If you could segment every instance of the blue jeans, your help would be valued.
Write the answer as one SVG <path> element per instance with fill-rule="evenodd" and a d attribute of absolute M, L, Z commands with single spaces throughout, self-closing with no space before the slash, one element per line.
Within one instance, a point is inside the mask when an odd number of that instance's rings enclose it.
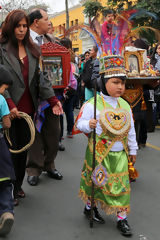
<path fill-rule="evenodd" d="M 11 182 L 9 181 L 4 181 L 0 182 L 0 217 L 3 213 L 8 212 L 9 212 L 13 214 L 14 205 L 13 194 L 13 186 Z"/>

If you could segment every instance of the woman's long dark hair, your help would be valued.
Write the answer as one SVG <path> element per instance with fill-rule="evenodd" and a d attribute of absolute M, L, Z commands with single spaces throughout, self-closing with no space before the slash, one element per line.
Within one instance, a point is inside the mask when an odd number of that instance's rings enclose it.
<path fill-rule="evenodd" d="M 35 44 L 34 44 L 30 37 L 29 26 L 29 20 L 26 14 L 23 10 L 13 10 L 8 14 L 6 18 L 3 26 L 1 35 L 0 39 L 0 43 L 3 44 L 8 43 L 8 50 L 18 58 L 16 59 L 19 59 L 18 48 L 18 42 L 15 36 L 15 29 L 18 25 L 19 22 L 24 18 L 25 18 L 27 25 L 27 31 L 25 36 L 22 42 L 25 48 L 25 46 L 27 46 L 29 50 L 34 57 L 39 58 L 40 54 L 40 51 L 37 45 Z"/>
<path fill-rule="evenodd" d="M 160 44 L 160 43 L 159 41 L 153 51 L 153 52 L 151 56 L 151 62 L 150 60 L 151 66 L 152 64 L 154 68 L 157 62 L 157 59 L 155 57 L 156 52 L 157 54 L 157 49 Z"/>

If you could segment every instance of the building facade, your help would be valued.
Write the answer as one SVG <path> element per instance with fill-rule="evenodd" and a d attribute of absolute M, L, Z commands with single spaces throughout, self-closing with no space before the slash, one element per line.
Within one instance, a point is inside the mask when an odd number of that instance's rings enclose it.
<path fill-rule="evenodd" d="M 81 3 L 77 5 L 69 9 L 69 25 L 70 29 L 72 26 L 73 30 L 72 32 L 71 30 L 69 37 L 72 41 L 73 50 L 78 54 L 82 54 L 87 50 L 92 48 L 94 44 L 95 44 L 93 40 L 84 28 L 78 28 L 77 30 L 76 26 L 85 24 L 89 24 L 89 19 L 86 17 L 85 16 L 83 12 L 84 8 Z M 54 14 L 52 18 L 50 19 L 53 24 L 54 28 L 54 35 L 59 38 L 65 37 L 64 36 L 66 29 L 66 14 L 64 10 L 63 12 L 61 12 Z M 103 6 L 107 6 L 106 5 L 107 0 L 99 0 Z"/>
<path fill-rule="evenodd" d="M 50 19 L 53 24 L 54 30 L 54 35 L 59 38 L 65 37 L 64 36 L 66 29 L 66 15 L 65 11 L 61 12 L 56 14 Z M 84 20 L 83 7 L 79 4 L 69 9 L 69 27 L 75 27 L 79 25 L 84 23 Z M 70 34 L 69 38 L 71 39 L 72 43 L 73 50 L 79 54 L 82 53 L 82 40 L 79 39 L 80 30 L 74 29 Z"/>

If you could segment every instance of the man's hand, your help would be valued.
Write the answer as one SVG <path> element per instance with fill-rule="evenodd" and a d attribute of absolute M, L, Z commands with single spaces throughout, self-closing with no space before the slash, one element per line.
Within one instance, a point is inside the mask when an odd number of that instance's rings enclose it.
<path fill-rule="evenodd" d="M 96 128 L 97 122 L 97 120 L 93 119 L 92 118 L 89 122 L 89 127 L 92 129 Z"/>
<path fill-rule="evenodd" d="M 129 158 L 130 156 L 130 160 L 133 164 L 134 165 L 136 161 L 136 155 L 130 155 Z"/>
<path fill-rule="evenodd" d="M 10 119 L 13 120 L 15 118 L 20 118 L 19 112 L 17 108 L 14 108 L 10 110 Z"/>
<path fill-rule="evenodd" d="M 58 115 L 59 115 L 63 114 L 63 110 L 62 105 L 60 101 L 57 102 L 57 103 L 52 109 L 53 114 Z"/>

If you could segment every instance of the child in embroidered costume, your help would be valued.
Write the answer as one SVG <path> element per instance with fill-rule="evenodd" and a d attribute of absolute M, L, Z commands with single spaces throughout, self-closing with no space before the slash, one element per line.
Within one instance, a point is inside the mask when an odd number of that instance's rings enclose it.
<path fill-rule="evenodd" d="M 10 73 L 4 66 L 0 65 L 0 119 L 0 236 L 4 236 L 9 233 L 12 227 L 14 221 L 13 210 L 14 203 L 13 196 L 13 186 L 11 182 L 11 181 L 16 179 L 15 178 L 14 169 L 10 153 L 6 143 L 5 140 L 3 133 L 3 129 L 5 129 L 9 128 L 11 124 L 9 114 L 10 114 L 7 103 L 5 99 L 1 94 L 3 94 L 6 88 L 7 89 L 12 83 L 12 77 Z"/>
<path fill-rule="evenodd" d="M 115 56 L 110 59 L 114 63 L 109 65 L 107 70 L 105 69 L 101 79 L 101 91 L 100 95 L 97 95 L 96 120 L 94 118 L 94 100 L 93 98 L 88 101 L 84 107 L 83 112 L 77 123 L 77 128 L 81 131 L 89 134 L 84 165 L 82 170 L 79 196 L 86 202 L 84 213 L 90 219 L 90 209 L 91 189 L 92 181 L 94 182 L 95 190 L 94 197 L 95 205 L 93 209 L 94 214 L 93 218 L 95 222 L 104 223 L 104 220 L 99 213 L 97 208 L 97 204 L 100 203 L 102 209 L 108 214 L 117 213 L 117 227 L 124 236 L 131 236 L 132 233 L 127 221 L 127 214 L 130 210 L 130 187 L 128 169 L 128 159 L 135 163 L 136 158 L 137 146 L 134 124 L 130 107 L 127 102 L 120 97 L 123 95 L 125 88 L 125 81 L 126 77 L 123 57 Z M 95 155 L 96 163 L 96 167 L 92 173 L 93 137 L 92 133 L 94 128 L 96 128 L 96 157 Z M 108 57 L 106 57 L 105 62 L 108 61 Z"/>

